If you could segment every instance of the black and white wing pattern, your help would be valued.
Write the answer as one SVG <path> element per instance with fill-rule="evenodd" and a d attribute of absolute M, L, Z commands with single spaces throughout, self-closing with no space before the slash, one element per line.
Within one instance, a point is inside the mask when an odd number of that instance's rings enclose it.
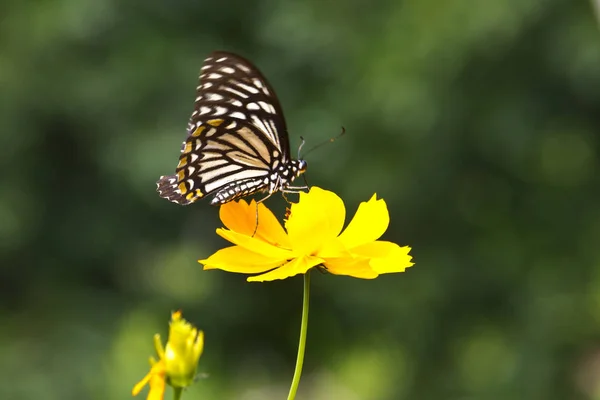
<path fill-rule="evenodd" d="M 279 101 L 271 86 L 254 65 L 244 58 L 234 54 L 220 51 L 213 53 L 205 60 L 200 73 L 200 83 L 197 88 L 195 107 L 187 127 L 188 137 L 184 143 L 176 170 L 174 175 L 161 176 L 157 183 L 157 190 L 160 196 L 178 204 L 186 205 L 206 196 L 214 194 L 211 204 L 222 204 L 261 191 L 272 193 L 279 191 L 297 191 L 290 186 L 291 182 L 306 170 L 306 161 L 291 159 L 287 130 Z"/>
<path fill-rule="evenodd" d="M 187 127 L 188 135 L 183 145 L 175 174 L 161 177 L 157 183 L 157 190 L 160 196 L 178 204 L 187 205 L 209 195 L 214 195 L 211 204 L 223 204 L 232 200 L 261 191 L 272 193 L 279 191 L 297 191 L 289 185 L 292 181 L 306 170 L 306 161 L 291 159 L 287 130 L 281 107 L 275 93 L 269 83 L 252 63 L 237 55 L 221 51 L 212 53 L 204 62 L 201 71 L 195 106 Z"/>

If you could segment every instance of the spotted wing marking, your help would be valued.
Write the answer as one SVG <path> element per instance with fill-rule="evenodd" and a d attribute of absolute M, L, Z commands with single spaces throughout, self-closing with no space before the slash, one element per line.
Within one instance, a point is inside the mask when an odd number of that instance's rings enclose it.
<path fill-rule="evenodd" d="M 249 121 L 265 133 L 274 146 L 281 148 L 290 148 L 287 139 L 287 130 L 279 102 L 267 81 L 257 69 L 248 61 L 238 56 L 224 52 L 217 52 L 206 59 L 201 69 L 200 81 L 197 87 L 197 94 L 195 106 L 195 111 L 192 115 L 188 124 L 188 133 L 202 124 L 202 119 L 209 117 L 228 116 L 232 118 Z"/>
<path fill-rule="evenodd" d="M 274 190 L 288 180 L 287 175 L 290 160 L 288 137 L 282 110 L 276 95 L 262 74 L 248 61 L 231 53 L 215 52 L 206 59 L 202 67 L 194 108 L 187 126 L 188 136 L 182 147 L 175 175 L 162 176 L 157 183 L 160 195 L 179 204 L 189 204 L 209 194 L 216 193 L 212 203 L 218 204 L 262 190 Z"/>

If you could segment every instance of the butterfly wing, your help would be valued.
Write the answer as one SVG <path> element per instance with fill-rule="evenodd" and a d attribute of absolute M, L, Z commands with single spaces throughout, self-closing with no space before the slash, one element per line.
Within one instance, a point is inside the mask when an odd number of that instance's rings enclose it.
<path fill-rule="evenodd" d="M 160 196 L 180 204 L 189 204 L 205 196 L 235 185 L 236 191 L 227 201 L 265 189 L 274 170 L 290 161 L 289 141 L 281 107 L 273 89 L 257 68 L 244 58 L 227 52 L 214 52 L 203 63 L 194 109 L 187 127 L 188 137 L 184 143 L 175 174 L 161 177 L 157 184 Z"/>

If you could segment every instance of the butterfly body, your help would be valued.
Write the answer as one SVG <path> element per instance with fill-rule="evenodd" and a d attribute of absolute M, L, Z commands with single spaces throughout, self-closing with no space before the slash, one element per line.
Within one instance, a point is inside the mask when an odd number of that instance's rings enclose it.
<path fill-rule="evenodd" d="M 297 192 L 304 188 L 291 186 L 292 181 L 306 171 L 307 163 L 303 160 L 291 159 L 287 130 L 281 107 L 272 88 L 256 67 L 242 57 L 227 52 L 214 52 L 203 62 L 194 110 L 188 124 L 188 135 L 183 145 L 175 174 L 161 177 L 157 183 L 157 190 L 160 196 L 176 203 L 184 205 L 190 204 L 208 195 L 214 195 L 211 204 L 218 205 L 259 192 L 266 192 L 270 195 L 276 192 Z"/>

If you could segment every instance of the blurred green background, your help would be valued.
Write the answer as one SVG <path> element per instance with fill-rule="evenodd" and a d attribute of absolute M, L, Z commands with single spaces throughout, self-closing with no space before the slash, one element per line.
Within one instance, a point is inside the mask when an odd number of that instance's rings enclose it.
<path fill-rule="evenodd" d="M 600 399 L 600 34 L 592 3 L 572 0 L 423 1 L 292 1 L 276 0 L 192 1 L 4 0 L 0 7 L 0 400 L 129 399 L 131 387 L 146 374 L 155 331 L 166 336 L 170 310 L 183 309 L 184 316 L 206 332 L 206 348 L 198 371 L 208 374 L 184 395 L 184 399 L 285 399 L 294 368 L 301 307 L 302 277 L 262 284 L 245 282 L 245 276 L 201 269 L 197 261 L 227 244 L 213 233 L 220 225 L 218 210 L 204 201 L 185 208 L 159 198 L 154 188 L 158 176 L 174 171 L 195 94 L 198 71 L 207 54 L 217 49 L 237 52 L 255 62 L 276 88 L 286 114 L 294 155 L 302 135 L 310 146 L 336 135 L 344 125 L 347 136 L 308 155 L 310 183 L 338 192 L 345 199 L 349 215 L 375 192 L 388 202 L 392 223 L 384 238 L 413 247 L 415 266 L 403 274 L 386 275 L 370 281 L 314 273 L 307 355 L 298 400 L 477 399 Z M 281 207 L 280 195 L 269 204 Z"/>

